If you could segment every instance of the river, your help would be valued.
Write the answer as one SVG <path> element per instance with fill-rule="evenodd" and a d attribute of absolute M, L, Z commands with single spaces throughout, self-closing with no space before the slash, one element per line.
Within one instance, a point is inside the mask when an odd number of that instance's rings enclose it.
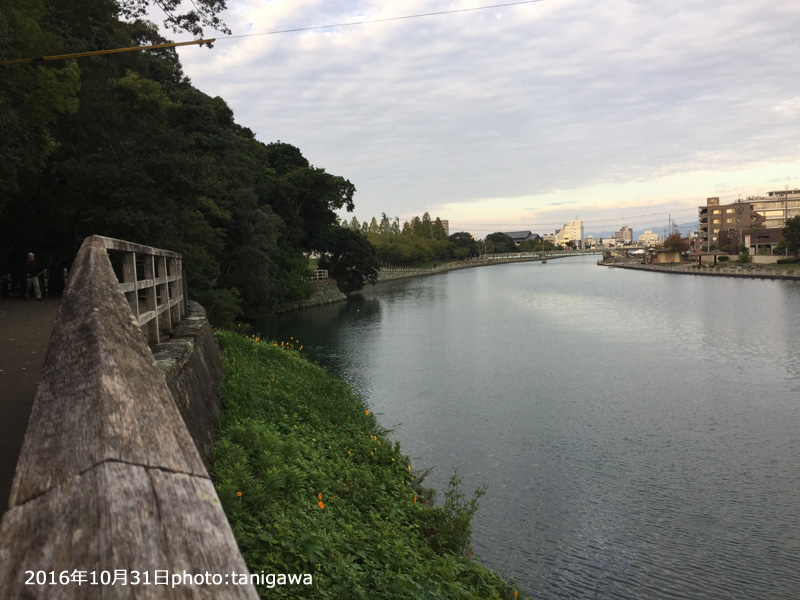
<path fill-rule="evenodd" d="M 257 326 L 270 339 L 299 339 L 308 355 L 351 383 L 419 468 L 436 467 L 425 482 L 442 491 L 456 469 L 467 492 L 487 483 L 489 488 L 474 519 L 473 545 L 484 563 L 515 580 L 534 598 L 750 599 L 800 598 L 800 283 L 636 272 L 597 266 L 593 256 L 536 263 L 505 264 L 379 284 L 346 303 L 291 313 Z"/>

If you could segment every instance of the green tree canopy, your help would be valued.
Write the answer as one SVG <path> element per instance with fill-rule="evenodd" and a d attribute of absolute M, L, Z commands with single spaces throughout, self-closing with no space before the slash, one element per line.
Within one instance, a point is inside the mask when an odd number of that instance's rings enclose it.
<path fill-rule="evenodd" d="M 377 279 L 378 262 L 375 249 L 365 236 L 346 227 L 333 227 L 328 230 L 325 236 L 321 241 L 322 256 L 319 261 L 319 268 L 329 270 L 329 275 L 336 280 L 340 289 L 347 292 L 361 289 L 367 283 L 374 283 Z"/>
<path fill-rule="evenodd" d="M 487 253 L 499 253 L 514 252 L 517 250 L 516 245 L 511 237 L 501 232 L 496 232 L 489 235 L 485 238 L 486 248 Z"/>
<path fill-rule="evenodd" d="M 800 253 L 800 215 L 789 218 L 786 220 L 785 225 L 782 231 L 782 237 L 779 243 L 781 247 L 796 256 Z"/>
<path fill-rule="evenodd" d="M 478 244 L 470 233 L 466 232 L 457 232 L 450 235 L 449 240 L 452 250 L 451 250 L 454 257 L 460 259 L 479 255 L 479 248 Z"/>

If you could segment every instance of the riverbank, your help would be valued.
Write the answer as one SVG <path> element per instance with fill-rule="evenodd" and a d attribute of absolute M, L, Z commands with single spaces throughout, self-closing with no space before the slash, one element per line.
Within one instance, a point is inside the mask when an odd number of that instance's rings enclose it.
<path fill-rule="evenodd" d="M 521 596 L 513 585 L 469 556 L 470 517 L 477 507 L 477 497 L 467 501 L 456 485 L 445 493 L 444 506 L 435 506 L 412 473 L 409 460 L 361 400 L 345 383 L 303 358 L 298 340 L 275 343 L 221 331 L 216 335 L 222 349 L 224 376 L 221 388 L 222 412 L 210 470 L 221 501 L 251 573 L 311 574 L 313 584 L 282 587 L 260 586 L 259 593 L 268 598 L 487 598 L 510 599 Z"/>
<path fill-rule="evenodd" d="M 792 266 L 788 268 L 783 268 L 777 265 L 762 265 L 731 263 L 719 263 L 715 266 L 690 264 L 666 265 L 642 264 L 638 262 L 610 262 L 598 261 L 598 265 L 614 268 L 618 268 L 674 274 L 762 279 L 800 281 L 800 267 Z"/>
<path fill-rule="evenodd" d="M 429 269 L 405 268 L 384 268 L 378 272 L 378 283 L 393 280 L 414 277 L 433 275 L 456 270 L 479 267 L 519 262 L 542 262 L 542 257 L 539 253 L 514 253 L 490 255 L 486 258 L 476 258 L 448 263 Z M 544 255 L 545 260 L 592 254 L 601 254 L 597 252 L 549 252 Z"/>

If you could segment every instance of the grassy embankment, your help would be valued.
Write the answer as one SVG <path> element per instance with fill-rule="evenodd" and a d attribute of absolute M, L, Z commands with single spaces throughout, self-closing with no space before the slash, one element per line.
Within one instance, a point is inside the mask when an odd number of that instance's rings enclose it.
<path fill-rule="evenodd" d="M 362 402 L 345 383 L 303 358 L 296 340 L 280 344 L 249 338 L 233 332 L 218 332 L 217 337 L 223 350 L 224 378 L 221 389 L 223 406 L 220 426 L 212 458 L 212 478 L 251 573 L 312 574 L 313 586 L 260 587 L 263 598 L 301 598 L 371 599 L 377 598 L 510 599 L 518 597 L 515 587 L 471 558 L 469 548 L 470 524 L 481 490 L 469 500 L 461 493 L 455 476 L 441 506 L 434 506 L 430 492 L 419 486 L 407 458 Z"/>

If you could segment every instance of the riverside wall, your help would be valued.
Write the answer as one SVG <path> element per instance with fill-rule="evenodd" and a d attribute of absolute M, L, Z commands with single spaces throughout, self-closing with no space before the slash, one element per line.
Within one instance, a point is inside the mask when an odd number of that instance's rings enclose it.
<path fill-rule="evenodd" d="M 663 265 L 644 264 L 631 262 L 598 261 L 598 265 L 610 267 L 671 274 L 677 274 L 703 276 L 730 277 L 779 280 L 800 281 L 800 266 L 793 269 L 779 269 L 776 265 L 725 263 L 719 263 L 715 266 L 690 264 L 671 265 L 667 264 Z"/>

